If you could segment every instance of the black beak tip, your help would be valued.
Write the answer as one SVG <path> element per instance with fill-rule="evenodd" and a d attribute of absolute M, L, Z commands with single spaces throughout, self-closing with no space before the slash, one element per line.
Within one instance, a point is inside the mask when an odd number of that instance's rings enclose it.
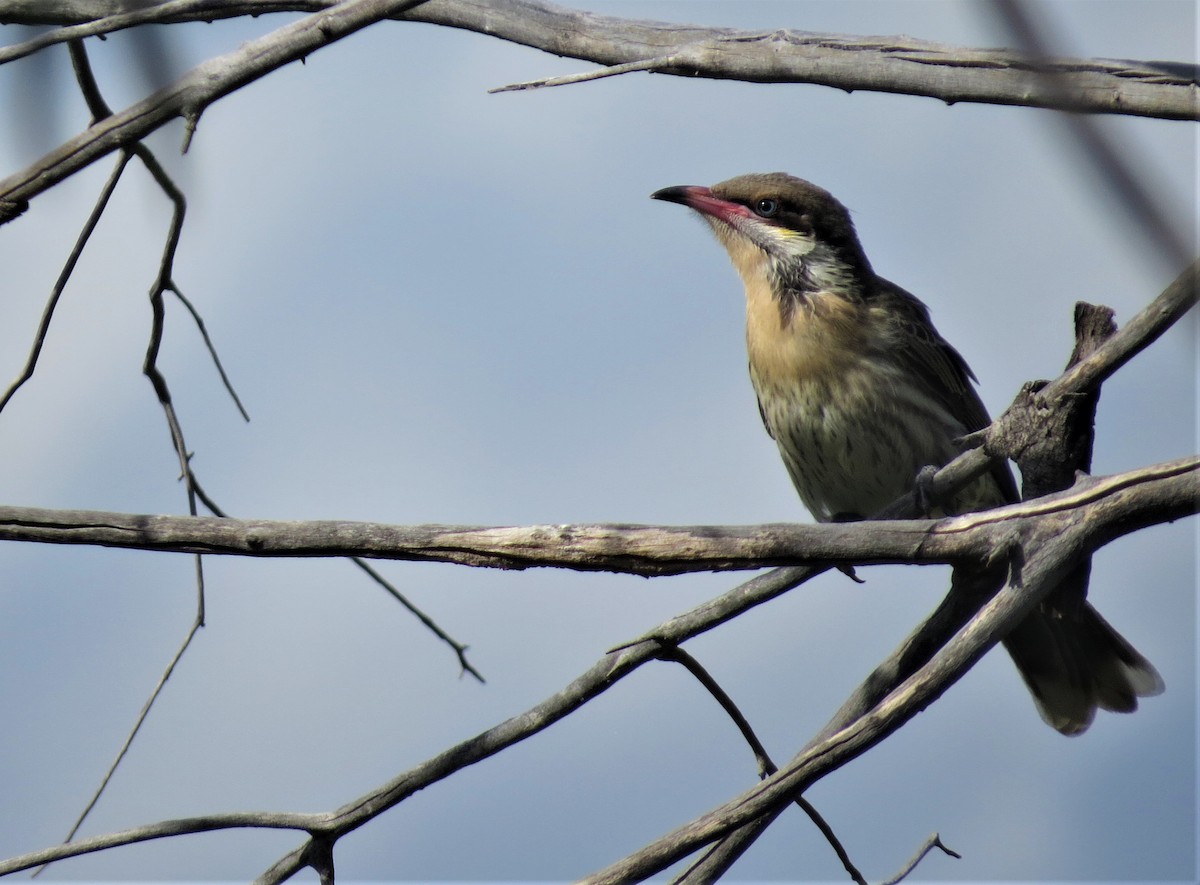
<path fill-rule="evenodd" d="M 688 186 L 672 186 L 657 190 L 649 196 L 651 199 L 677 203 L 682 204 L 686 203 L 688 195 Z"/>

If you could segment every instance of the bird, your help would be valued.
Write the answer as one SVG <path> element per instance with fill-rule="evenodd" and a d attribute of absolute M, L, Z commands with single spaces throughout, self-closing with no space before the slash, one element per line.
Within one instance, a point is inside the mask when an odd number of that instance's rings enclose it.
<path fill-rule="evenodd" d="M 913 490 L 921 471 L 944 466 L 960 452 L 960 439 L 991 424 L 989 415 L 975 387 L 976 379 L 964 358 L 935 328 L 925 303 L 873 271 L 847 208 L 825 189 L 785 172 L 741 175 L 711 186 L 673 186 L 654 191 L 651 198 L 689 207 L 705 221 L 727 252 L 743 284 L 746 302 L 746 339 L 750 376 L 764 426 L 774 440 L 800 500 L 819 523 L 866 519 Z M 1154 667 L 1081 596 L 1056 606 L 1053 593 L 1003 640 L 1044 721 L 1063 735 L 1081 735 L 1092 723 L 1097 709 L 1132 713 L 1140 698 L 1162 693 L 1165 684 Z M 952 515 L 982 510 L 1021 500 L 1008 464 L 998 463 L 930 515 Z"/>

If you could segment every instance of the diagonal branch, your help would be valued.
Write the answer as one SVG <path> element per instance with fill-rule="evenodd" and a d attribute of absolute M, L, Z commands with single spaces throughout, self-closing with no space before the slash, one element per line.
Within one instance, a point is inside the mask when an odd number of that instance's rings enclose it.
<path fill-rule="evenodd" d="M 695 658 L 677 645 L 664 645 L 659 658 L 679 663 L 704 687 L 732 720 L 755 756 L 759 777 L 763 778 L 775 774 L 778 769 L 745 716 L 721 686 Z M 858 885 L 868 884 L 853 862 L 833 829 L 815 807 L 802 795 L 797 795 L 794 801 L 809 817 L 834 850 L 849 876 Z M 683 873 L 685 878 L 691 871 Z"/>
<path fill-rule="evenodd" d="M 1141 233 L 1152 247 L 1172 266 L 1177 266 L 1192 258 L 1192 236 L 1175 228 L 1139 179 L 1136 163 L 1130 157 L 1122 158 L 1132 149 L 1129 144 L 1121 145 L 1113 135 L 1088 116 L 1072 114 L 1059 116 L 1076 149 L 1075 156 L 1095 170 L 1094 180 L 1113 195 L 1129 216 L 1131 229 Z M 991 0 L 991 6 L 1005 26 L 1015 45 L 1027 56 L 1033 58 L 1049 58 L 1056 42 L 1044 21 L 1039 21 L 1032 4 L 1021 0 Z M 1060 72 L 1046 71 L 1042 79 L 1046 88 L 1067 98 L 1069 94 Z"/>
<path fill-rule="evenodd" d="M 43 310 L 25 365 L 18 376 L 0 397 L 0 413 L 4 409 L 15 394 L 34 374 L 60 298 L 75 269 L 84 249 L 106 208 L 109 200 L 130 158 L 128 153 L 122 151 L 113 170 L 105 184 L 59 275 Z"/>
<path fill-rule="evenodd" d="M 183 118 L 187 125 L 184 150 L 203 111 L 213 102 L 283 66 L 300 59 L 363 28 L 415 6 L 427 0 L 345 0 L 261 38 L 247 42 L 234 51 L 199 64 L 174 83 L 126 109 L 102 119 L 22 171 L 0 182 L 0 207 L 23 207 L 29 200 L 111 152 L 133 144 L 174 119 Z M 0 224 L 16 216 L 11 209 L 0 217 Z"/>
<path fill-rule="evenodd" d="M 1021 397 L 990 425 L 964 439 L 965 451 L 933 474 L 925 493 L 934 501 L 947 500 L 989 469 L 992 458 L 1009 457 L 1012 451 L 1014 432 L 1023 427 L 1038 427 L 1040 415 L 1052 410 L 1058 400 L 1098 391 L 1101 384 L 1136 355 L 1151 345 L 1200 300 L 1200 259 L 1182 271 L 1176 279 L 1123 327 L 1111 335 L 1089 355 L 1068 367 L 1061 375 L 1028 397 Z M 914 497 L 906 496 L 875 515 L 874 519 L 899 519 L 917 515 L 920 510 Z"/>
<path fill-rule="evenodd" d="M 1088 520 L 1070 526 L 1039 530 L 1024 539 L 1024 556 L 1011 560 L 1012 573 L 1003 589 L 986 605 L 932 659 L 873 708 L 833 734 L 810 744 L 779 772 L 736 797 L 603 870 L 580 881 L 591 885 L 605 885 L 646 879 L 739 828 L 771 816 L 822 777 L 869 750 L 934 701 L 1033 609 L 1080 557 L 1090 554 L 1095 548 Z"/>
<path fill-rule="evenodd" d="M 320 826 L 323 816 L 314 814 L 254 812 L 237 812 L 165 821 L 92 837 L 13 857 L 0 861 L 0 876 L 44 866 L 61 860 L 153 840 L 198 833 L 251 828 L 309 830 Z"/>

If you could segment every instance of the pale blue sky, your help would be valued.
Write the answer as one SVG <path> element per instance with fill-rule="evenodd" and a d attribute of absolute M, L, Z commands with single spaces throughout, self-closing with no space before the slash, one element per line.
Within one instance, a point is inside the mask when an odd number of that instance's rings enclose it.
<path fill-rule="evenodd" d="M 490 87 L 589 67 L 478 35 L 421 25 L 383 24 L 276 73 L 209 109 L 185 158 L 177 125 L 151 139 L 189 194 L 190 210 L 174 278 L 201 310 L 253 420 L 241 423 L 186 316 L 171 303 L 163 359 L 200 481 L 234 516 L 508 524 L 597 521 L 698 524 L 808 520 L 760 423 L 744 367 L 741 288 L 721 249 L 686 211 L 647 199 L 659 186 L 714 182 L 742 172 L 786 170 L 826 186 L 851 208 L 875 269 L 927 301 L 939 327 L 973 365 L 990 410 L 1001 411 L 1026 380 L 1057 375 L 1071 349 L 1071 306 L 1079 298 L 1111 305 L 1123 323 L 1172 279 L 1068 146 L 1052 113 L 893 96 L 638 75 L 531 93 L 487 95 Z M 87 835 L 204 811 L 329 809 L 556 692 L 611 647 L 735 584 L 735 575 L 642 578 L 382 563 L 381 570 L 461 641 L 489 684 L 459 679 L 453 656 L 381 591 L 343 562 L 208 561 L 208 621 L 87 827 Z M 928 858 L 918 877 L 934 880 L 1192 880 L 1196 872 L 1196 523 L 1193 519 L 1124 539 L 1097 556 L 1091 599 L 1160 668 L 1169 689 L 1133 716 L 1102 714 L 1086 736 L 1068 741 L 1043 725 L 1008 659 L 992 653 L 941 700 L 876 750 L 810 791 L 868 879 L 890 876 L 935 829 L 964 859 Z M 754 764 L 729 722 L 681 669 L 650 665 L 564 723 L 430 789 L 338 844 L 338 872 L 350 880 L 571 880 L 603 866 L 753 784 Z M 96 784 L 193 615 L 192 562 L 185 556 L 0 544 L 1 857 L 58 842 Z M 167 204 L 132 166 L 65 295 L 37 377 L 0 416 L 0 502 L 180 514 L 187 509 L 161 413 L 140 370 Z M 688 645 L 742 706 L 777 761 L 788 759 L 945 591 L 946 569 L 869 568 L 864 586 L 830 574 Z M 1192 316 L 1103 388 L 1094 469 L 1103 474 L 1196 451 L 1196 320 Z M 700 24 L 894 34 L 982 47 L 1006 42 L 975 3 L 590 3 L 597 12 Z M 102 163 L 37 200 L 25 218 L 0 230 L 0 379 L 16 374 L 49 288 L 110 166 Z M 48 877 L 251 879 L 301 840 L 291 833 L 194 836 L 61 864 Z M 1195 61 L 1196 13 L 1190 2 L 1113 2 L 1051 4 L 1075 55 Z M 1195 128 L 1183 122 L 1102 120 L 1126 145 L 1177 223 L 1195 228 Z M 734 870 L 739 879 L 845 881 L 839 862 L 805 817 L 790 811 Z M 0 67 L 0 104 L 12 130 L 18 91 L 41 88 L 54 131 L 0 140 L 0 176 L 86 122 L 59 51 L 60 86 Z M 269 18 L 170 29 L 171 53 L 181 70 L 283 22 Z M 141 95 L 122 35 L 93 48 L 98 73 L 114 107 Z"/>

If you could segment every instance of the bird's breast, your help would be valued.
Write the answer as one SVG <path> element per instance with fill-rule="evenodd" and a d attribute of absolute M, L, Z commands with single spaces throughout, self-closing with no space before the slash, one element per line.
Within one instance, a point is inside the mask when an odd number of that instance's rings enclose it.
<path fill-rule="evenodd" d="M 820 380 L 842 373 L 852 366 L 864 343 L 866 311 L 853 302 L 820 292 L 805 296 L 776 295 L 768 279 L 747 280 L 747 346 L 749 359 L 757 381 L 769 386 L 793 386 L 798 378 Z"/>
<path fill-rule="evenodd" d="M 870 314 L 859 303 L 818 292 L 790 306 L 780 304 L 769 288 L 757 289 L 747 286 L 747 340 L 751 377 L 768 430 L 775 439 L 794 485 L 808 508 L 821 521 L 843 516 L 866 517 L 909 490 L 918 470 L 926 464 L 943 464 L 953 453 L 951 441 L 964 431 L 923 390 L 905 382 L 906 374 L 872 331 Z"/>

